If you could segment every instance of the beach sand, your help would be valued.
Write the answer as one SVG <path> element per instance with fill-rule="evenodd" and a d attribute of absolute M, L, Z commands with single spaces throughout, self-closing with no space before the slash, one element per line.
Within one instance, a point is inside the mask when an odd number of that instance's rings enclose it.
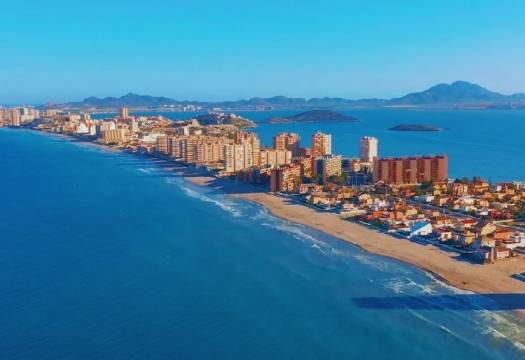
<path fill-rule="evenodd" d="M 483 265 L 470 262 L 455 252 L 448 252 L 432 245 L 425 245 L 397 238 L 365 226 L 341 219 L 335 214 L 325 212 L 295 203 L 288 199 L 265 192 L 263 189 L 248 185 L 211 177 L 192 176 L 186 178 L 196 185 L 212 187 L 236 197 L 255 202 L 264 206 L 274 215 L 283 219 L 308 226 L 354 244 L 371 253 L 389 257 L 415 266 L 431 273 L 439 279 L 457 288 L 483 294 L 510 294 L 525 293 L 525 282 L 512 278 L 511 275 L 525 270 L 525 259 L 521 256 L 493 264 Z"/>

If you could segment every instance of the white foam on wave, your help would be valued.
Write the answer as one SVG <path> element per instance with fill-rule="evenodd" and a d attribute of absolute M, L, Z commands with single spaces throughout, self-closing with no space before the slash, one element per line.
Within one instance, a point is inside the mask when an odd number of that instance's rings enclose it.
<path fill-rule="evenodd" d="M 473 343 L 470 340 L 464 337 L 458 333 L 454 331 L 448 327 L 441 324 L 435 321 L 434 321 L 418 312 L 414 310 L 407 310 L 414 316 L 420 320 L 431 326 L 438 328 L 443 331 L 452 336 L 466 343 Z"/>
<path fill-rule="evenodd" d="M 408 273 L 403 268 L 393 263 L 389 260 L 376 255 L 371 255 L 364 253 L 356 253 L 351 256 L 360 263 L 371 267 L 382 272 L 389 272 L 404 273 Z"/>
<path fill-rule="evenodd" d="M 205 202 L 213 204 L 217 206 L 223 210 L 228 212 L 235 217 L 242 217 L 243 215 L 241 211 L 236 207 L 234 201 L 229 201 L 225 199 L 220 199 L 220 200 L 193 189 L 190 187 L 184 185 L 183 180 L 174 178 L 167 178 L 166 181 L 171 184 L 174 184 L 178 186 L 189 196 Z"/>
<path fill-rule="evenodd" d="M 331 252 L 334 250 L 331 245 L 317 238 L 311 234 L 309 234 L 307 230 L 303 230 L 299 225 L 292 224 L 280 219 L 274 217 L 270 214 L 267 214 L 267 219 L 265 220 L 270 220 L 262 223 L 261 225 L 273 228 L 288 234 L 304 243 L 310 244 L 311 247 L 319 250 L 322 254 L 327 255 L 327 251 Z M 259 216 L 263 216 L 265 214 L 259 214 Z"/>
<path fill-rule="evenodd" d="M 524 324 L 520 324 L 518 318 L 511 318 L 511 315 L 505 315 L 499 314 L 493 311 L 484 310 L 480 311 L 483 320 L 480 324 L 480 330 L 484 333 L 499 339 L 503 339 L 509 341 L 517 348 L 521 351 L 525 352 L 525 333 L 521 331 L 524 329 Z"/>
<path fill-rule="evenodd" d="M 149 174 L 153 173 L 156 169 L 152 168 L 137 168 L 138 171 L 144 173 Z"/>
<path fill-rule="evenodd" d="M 525 352 L 525 330 L 525 323 L 508 312 L 499 313 L 495 311 L 485 310 L 487 303 L 494 300 L 487 298 L 473 298 L 468 300 L 470 306 L 474 307 L 474 311 L 477 316 L 471 316 L 457 312 L 456 315 L 461 317 L 468 321 L 473 323 L 479 329 L 481 333 L 491 336 L 496 339 L 508 341 L 519 350 Z M 455 294 L 464 295 L 475 294 L 474 292 L 457 288 L 450 285 L 438 279 L 430 273 L 425 273 L 433 282 Z"/>
<path fill-rule="evenodd" d="M 456 294 L 473 294 L 473 292 L 471 291 L 460 289 L 453 286 L 436 277 L 435 275 L 429 272 L 424 271 L 425 276 L 432 280 L 433 282 L 437 283 L 441 287 L 450 291 Z"/>
<path fill-rule="evenodd" d="M 428 284 L 422 284 L 415 281 L 407 276 L 396 276 L 382 281 L 383 287 L 392 291 L 397 294 L 412 293 L 427 295 L 435 294 L 437 292 L 434 285 L 432 283 Z"/>

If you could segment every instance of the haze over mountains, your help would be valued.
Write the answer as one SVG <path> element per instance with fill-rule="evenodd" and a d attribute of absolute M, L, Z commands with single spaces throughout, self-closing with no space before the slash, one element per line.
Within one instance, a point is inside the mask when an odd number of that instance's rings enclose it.
<path fill-rule="evenodd" d="M 90 97 L 78 102 L 73 102 L 63 105 L 73 108 L 116 108 L 124 106 L 139 108 L 157 108 L 186 105 L 198 105 L 206 108 L 219 107 L 225 109 L 254 109 L 258 108 L 285 109 L 310 109 L 319 108 L 342 109 L 360 107 L 391 107 L 404 106 L 427 107 L 459 107 L 504 108 L 525 107 L 525 93 L 506 95 L 491 91 L 476 84 L 464 81 L 457 81 L 450 84 L 439 84 L 421 92 L 414 92 L 398 98 L 386 99 L 359 99 L 355 100 L 340 98 L 315 98 L 309 99 L 278 96 L 267 98 L 256 97 L 246 100 L 215 102 L 191 101 L 187 100 L 181 101 L 165 97 L 157 97 L 130 93 L 119 98 L 115 97 L 108 97 L 104 98 Z"/>

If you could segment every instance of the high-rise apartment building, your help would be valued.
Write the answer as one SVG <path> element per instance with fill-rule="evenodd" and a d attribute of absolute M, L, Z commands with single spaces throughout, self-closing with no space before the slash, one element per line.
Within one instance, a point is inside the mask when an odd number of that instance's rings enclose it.
<path fill-rule="evenodd" d="M 119 114 L 119 118 L 122 119 L 127 119 L 129 118 L 128 109 L 127 107 L 122 107 L 120 110 Z"/>
<path fill-rule="evenodd" d="M 315 158 L 313 162 L 313 170 L 314 176 L 317 176 L 320 184 L 324 184 L 326 179 L 332 176 L 342 176 L 342 156 L 338 155 L 339 156 L 329 155 L 324 156 Z"/>
<path fill-rule="evenodd" d="M 283 132 L 274 136 L 273 140 L 274 148 L 282 151 L 287 150 L 291 151 L 294 156 L 297 155 L 299 148 L 299 144 L 300 138 L 298 134 L 292 133 Z"/>
<path fill-rule="evenodd" d="M 373 163 L 377 159 L 378 155 L 378 138 L 366 136 L 361 138 L 360 145 L 360 160 L 365 163 Z"/>
<path fill-rule="evenodd" d="M 255 150 L 253 144 L 248 142 L 243 144 L 230 144 L 224 145 L 224 151 L 225 171 L 229 173 L 234 173 L 241 170 L 248 169 L 254 166 L 259 166 L 255 164 Z M 260 154 L 256 157 L 259 158 Z"/>
<path fill-rule="evenodd" d="M 13 108 L 9 110 L 8 117 L 9 120 L 8 123 L 10 126 L 14 126 L 16 127 L 21 126 L 21 117 L 19 109 L 15 108 Z"/>
<path fill-rule="evenodd" d="M 260 151 L 260 166 L 264 166 L 268 165 L 273 166 L 277 166 L 289 164 L 292 162 L 292 151 L 288 150 L 264 149 Z"/>
<path fill-rule="evenodd" d="M 109 144 L 114 143 L 119 144 L 127 142 L 129 139 L 129 133 L 128 129 L 124 128 L 115 128 L 117 129 L 102 131 L 102 139 L 104 143 Z"/>
<path fill-rule="evenodd" d="M 277 168 L 271 169 L 270 176 L 270 191 L 275 192 L 298 192 L 301 184 L 301 164 L 290 164 L 283 166 Z"/>
<path fill-rule="evenodd" d="M 382 181 L 388 184 L 396 185 L 409 184 L 418 184 L 424 182 L 443 182 L 448 180 L 448 155 L 442 155 L 440 156 L 427 156 L 409 157 L 389 158 L 379 159 L 375 162 L 374 169 L 374 182 Z"/>
<path fill-rule="evenodd" d="M 315 157 L 329 155 L 332 153 L 331 144 L 331 135 L 322 133 L 318 131 L 312 137 L 311 155 Z"/>

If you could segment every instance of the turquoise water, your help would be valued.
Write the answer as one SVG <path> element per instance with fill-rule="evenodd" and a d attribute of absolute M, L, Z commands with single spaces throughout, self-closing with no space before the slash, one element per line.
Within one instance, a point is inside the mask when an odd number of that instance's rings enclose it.
<path fill-rule="evenodd" d="M 449 157 L 449 173 L 450 177 L 480 176 L 493 181 L 525 181 L 525 110 L 461 110 L 433 111 L 409 109 L 357 109 L 345 113 L 360 118 L 360 123 L 340 123 L 276 124 L 272 125 L 260 123 L 256 130 L 265 144 L 271 146 L 273 134 L 282 131 L 292 131 L 300 133 L 304 146 L 310 146 L 311 135 L 318 129 L 332 134 L 333 151 L 348 156 L 358 156 L 359 138 L 366 135 L 374 136 L 379 139 L 380 156 L 426 155 L 447 153 Z M 388 130 L 392 125 L 407 124 L 429 124 L 444 128 L 446 131 L 421 133 L 415 132 L 393 132 Z M 259 122 L 273 116 L 287 116 L 298 112 L 238 112 L 242 115 Z M 196 113 L 163 113 L 170 118 L 189 118 Z"/>
<path fill-rule="evenodd" d="M 73 143 L 57 137 L 24 130 L 0 129 L 0 325 L 0 357 L 4 359 L 283 359 L 523 359 L 525 354 L 524 324 L 510 312 L 488 310 L 493 303 L 450 288 L 411 266 L 367 253 L 324 234 L 272 217 L 263 207 L 195 186 L 142 158 L 98 149 L 88 144 Z M 409 301 L 397 302 L 400 296 L 408 296 Z"/>

